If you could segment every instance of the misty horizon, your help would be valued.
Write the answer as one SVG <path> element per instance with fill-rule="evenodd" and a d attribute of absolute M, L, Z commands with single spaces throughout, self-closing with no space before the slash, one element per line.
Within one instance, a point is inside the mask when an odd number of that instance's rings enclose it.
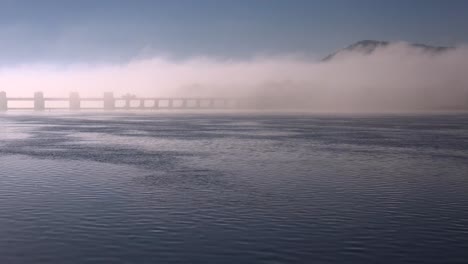
<path fill-rule="evenodd" d="M 210 57 L 196 57 L 181 61 L 160 57 L 136 59 L 124 64 L 115 64 L 109 63 L 92 65 L 80 64 L 72 64 L 64 66 L 49 64 L 24 64 L 20 66 L 0 67 L 0 87 L 10 96 L 30 96 L 37 91 L 42 91 L 48 96 L 67 96 L 71 92 L 78 92 L 82 96 L 101 96 L 105 92 L 114 92 L 117 96 L 129 93 L 142 97 L 224 97 L 267 98 L 269 107 L 275 109 L 299 109 L 323 112 L 386 112 L 464 110 L 468 109 L 468 76 L 463 72 L 468 66 L 468 48 L 462 45 L 438 54 L 428 53 L 405 42 L 393 42 L 386 46 L 377 48 L 368 54 L 353 50 L 341 50 L 329 61 L 318 60 L 302 55 L 281 55 L 256 57 L 247 60 L 237 59 L 222 59 Z"/>

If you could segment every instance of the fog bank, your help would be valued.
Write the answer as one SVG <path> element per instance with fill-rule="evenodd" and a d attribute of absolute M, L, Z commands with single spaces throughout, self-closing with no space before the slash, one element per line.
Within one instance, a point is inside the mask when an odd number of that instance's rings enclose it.
<path fill-rule="evenodd" d="M 9 96 L 29 96 L 36 91 L 42 91 L 48 96 L 67 96 L 69 92 L 79 92 L 83 96 L 100 96 L 103 92 L 112 91 L 118 96 L 129 93 L 139 96 L 174 96 L 197 97 L 220 96 L 256 98 L 269 106 L 280 109 L 297 108 L 315 111 L 348 112 L 360 111 L 373 112 L 402 111 L 406 112 L 468 109 L 468 47 L 460 47 L 437 54 L 430 54 L 404 43 L 397 43 L 379 48 L 369 55 L 353 52 L 341 52 L 329 62 L 313 61 L 300 56 L 289 55 L 252 58 L 248 60 L 230 60 L 205 57 L 195 57 L 182 61 L 175 61 L 161 56 L 145 59 L 137 59 L 125 64 L 105 64 L 93 65 L 79 64 L 63 66 L 48 64 L 34 64 L 0 68 L 0 90 L 6 91 Z"/>

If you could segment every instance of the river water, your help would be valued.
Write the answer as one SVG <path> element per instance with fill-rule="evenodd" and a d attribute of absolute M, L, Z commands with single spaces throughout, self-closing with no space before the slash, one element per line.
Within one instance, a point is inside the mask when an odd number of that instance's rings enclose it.
<path fill-rule="evenodd" d="M 69 113 L 10 113 L 0 115 L 0 263 L 468 263 L 468 115 L 377 116 L 348 116 L 292 114 L 270 114 L 96 113 L 73 114 Z"/>

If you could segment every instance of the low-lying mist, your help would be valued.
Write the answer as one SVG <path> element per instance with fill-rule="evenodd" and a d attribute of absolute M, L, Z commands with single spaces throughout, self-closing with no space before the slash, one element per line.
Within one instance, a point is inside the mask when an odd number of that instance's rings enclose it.
<path fill-rule="evenodd" d="M 196 57 L 182 61 L 171 60 L 162 56 L 144 59 L 137 59 L 125 64 L 103 64 L 93 65 L 79 64 L 63 66 L 47 64 L 34 64 L 0 68 L 0 90 L 6 91 L 9 96 L 30 96 L 36 91 L 43 91 L 46 96 L 67 96 L 69 92 L 78 92 L 83 96 L 101 96 L 103 92 L 112 91 L 117 96 L 129 93 L 139 96 L 158 97 L 172 96 L 191 97 L 249 97 L 260 101 L 266 106 L 281 109 L 298 109 L 327 112 L 397 112 L 456 110 L 468 110 L 468 47 L 460 47 L 437 54 L 428 53 L 404 43 L 396 43 L 378 49 L 367 55 L 356 52 L 342 52 L 329 61 L 316 61 L 295 55 L 260 57 L 244 60 L 233 60 L 204 57 Z"/>

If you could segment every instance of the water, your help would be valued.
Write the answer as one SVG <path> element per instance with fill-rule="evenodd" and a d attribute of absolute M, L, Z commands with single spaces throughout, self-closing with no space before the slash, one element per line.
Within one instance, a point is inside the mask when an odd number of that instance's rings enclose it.
<path fill-rule="evenodd" d="M 0 114 L 0 263 L 334 263 L 467 263 L 468 256 L 468 115 L 416 116 L 347 116 L 212 114 L 49 114 L 10 114 Z"/>

